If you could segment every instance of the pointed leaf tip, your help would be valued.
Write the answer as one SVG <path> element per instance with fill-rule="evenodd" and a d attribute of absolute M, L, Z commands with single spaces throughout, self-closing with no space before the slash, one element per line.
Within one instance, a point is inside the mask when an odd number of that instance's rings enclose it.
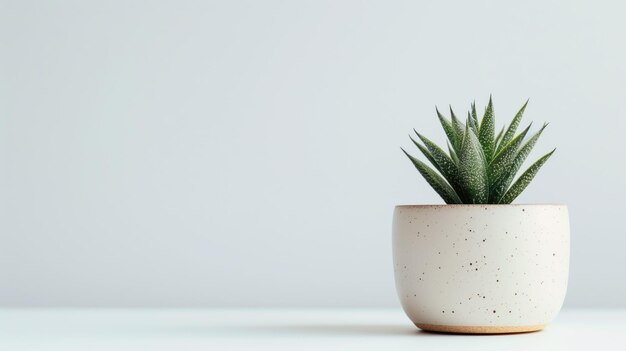
<path fill-rule="evenodd" d="M 483 149 L 483 151 L 488 162 L 491 161 L 495 153 L 495 119 L 491 97 L 484 113 L 478 129 L 479 131 L 478 138 Z"/>
<path fill-rule="evenodd" d="M 423 162 L 407 153 L 403 148 L 401 148 L 422 176 L 427 182 L 442 198 L 446 203 L 450 204 L 459 203 L 463 203 L 459 197 L 452 187 L 438 174 L 424 163 Z"/>
<path fill-rule="evenodd" d="M 514 137 L 517 129 L 521 121 L 524 112 L 528 102 L 528 99 L 525 104 L 520 108 L 513 119 L 510 123 L 505 132 L 501 140 L 501 141 L 496 150 L 496 153 L 500 152 L 503 147 Z"/>
<path fill-rule="evenodd" d="M 462 145 L 461 153 L 458 155 L 460 162 L 458 167 L 459 171 L 460 182 L 466 193 L 468 203 L 484 203 L 488 201 L 489 195 L 488 180 L 487 176 L 485 159 L 481 145 L 477 137 L 468 126 L 466 126 L 465 135 Z"/>
<path fill-rule="evenodd" d="M 525 171 L 515 182 L 509 189 L 498 203 L 506 204 L 511 203 L 524 190 L 533 179 L 539 170 L 543 165 L 549 159 L 556 149 L 556 148 L 550 152 L 546 154 L 540 158 Z"/>

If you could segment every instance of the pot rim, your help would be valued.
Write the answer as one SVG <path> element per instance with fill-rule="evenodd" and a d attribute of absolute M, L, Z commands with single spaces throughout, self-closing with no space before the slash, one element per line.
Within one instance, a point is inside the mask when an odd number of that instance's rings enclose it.
<path fill-rule="evenodd" d="M 470 207 L 468 208 L 477 207 L 519 207 L 523 206 L 526 207 L 531 206 L 535 207 L 546 206 L 567 207 L 567 205 L 563 203 L 534 203 L 532 204 L 414 204 L 396 205 L 395 208 L 423 208 L 444 207 L 459 208 Z"/>

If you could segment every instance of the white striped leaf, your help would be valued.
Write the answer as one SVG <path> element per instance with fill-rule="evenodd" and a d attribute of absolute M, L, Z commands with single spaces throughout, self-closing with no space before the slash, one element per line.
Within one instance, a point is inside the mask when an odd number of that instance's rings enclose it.
<path fill-rule="evenodd" d="M 438 174 L 421 161 L 407 153 L 403 148 L 402 150 L 405 154 L 411 161 L 423 177 L 428 183 L 442 198 L 446 203 L 451 204 L 458 204 L 463 203 L 459 197 L 449 184 Z"/>
<path fill-rule="evenodd" d="M 437 145 L 427 138 L 415 131 L 415 132 L 424 144 L 427 149 L 434 160 L 434 165 L 441 174 L 453 188 L 458 195 L 462 197 L 462 191 L 463 189 L 460 184 L 458 166 L 446 152 L 437 146 Z"/>
<path fill-rule="evenodd" d="M 508 204 L 512 202 L 528 185 L 532 180 L 542 166 L 550 157 L 556 149 L 555 149 L 540 158 L 523 173 L 515 182 L 498 203 L 504 204 Z"/>
<path fill-rule="evenodd" d="M 506 130 L 506 131 L 499 146 L 497 152 L 513 138 L 522 118 L 524 112 L 529 100 L 527 100 L 517 113 Z"/>
<path fill-rule="evenodd" d="M 463 135 L 458 135 L 456 130 L 453 126 L 451 122 L 444 117 L 436 107 L 436 112 L 441 124 L 448 139 L 457 152 L 460 150 L 460 143 Z"/>
<path fill-rule="evenodd" d="M 488 173 L 490 180 L 490 187 L 505 174 L 508 170 L 509 165 L 517 155 L 519 147 L 520 147 L 532 124 L 532 122 L 525 130 L 508 143 L 495 157 L 489 165 L 488 169 Z"/>
<path fill-rule="evenodd" d="M 492 159 L 495 149 L 494 141 L 495 129 L 495 119 L 493 110 L 493 106 L 491 96 L 489 102 L 486 109 L 480 124 L 478 138 L 482 147 L 485 157 L 488 162 Z"/>
<path fill-rule="evenodd" d="M 498 201 L 510 186 L 516 174 L 519 170 L 539 138 L 543 131 L 548 126 L 545 123 L 539 131 L 538 131 L 521 146 L 514 159 L 507 166 L 500 179 L 496 179 L 491 188 L 491 196 L 490 201 Z"/>
<path fill-rule="evenodd" d="M 477 137 L 470 128 L 466 125 L 465 133 L 461 153 L 459 156 L 459 163 L 460 181 L 465 193 L 466 199 L 469 203 L 478 204 L 487 203 L 489 196 L 488 181 L 486 169 L 486 162 L 481 145 Z"/>

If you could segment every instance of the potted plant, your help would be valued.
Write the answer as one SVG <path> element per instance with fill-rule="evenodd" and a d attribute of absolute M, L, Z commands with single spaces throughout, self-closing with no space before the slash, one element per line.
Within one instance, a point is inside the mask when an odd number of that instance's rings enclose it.
<path fill-rule="evenodd" d="M 450 120 L 437 110 L 437 114 L 448 140 L 447 152 L 416 131 L 416 139 L 410 138 L 433 168 L 402 150 L 428 183 L 445 201 L 446 205 L 414 205 L 396 206 L 393 217 L 393 250 L 396 287 L 403 309 L 416 326 L 424 330 L 441 332 L 490 334 L 539 331 L 556 316 L 562 305 L 567 289 L 569 261 L 569 222 L 567 206 L 560 204 L 510 204 L 528 185 L 541 167 L 554 154 L 553 150 L 541 157 L 516 178 L 517 173 L 547 125 L 529 136 L 530 126 L 516 134 L 528 101 L 520 109 L 507 127 L 495 134 L 495 119 L 491 97 L 480 121 L 473 103 L 465 123 L 460 121 L 450 108 Z"/>

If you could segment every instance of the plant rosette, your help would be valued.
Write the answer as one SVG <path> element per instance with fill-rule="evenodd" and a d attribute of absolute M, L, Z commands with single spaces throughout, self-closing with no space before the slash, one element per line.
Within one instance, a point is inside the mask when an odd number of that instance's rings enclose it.
<path fill-rule="evenodd" d="M 516 136 L 515 132 L 526 106 L 522 107 L 507 128 L 495 136 L 493 106 L 491 99 L 479 124 L 474 103 L 465 123 L 460 122 L 451 110 L 450 121 L 437 112 L 448 139 L 448 153 L 418 133 L 424 145 L 412 140 L 433 168 L 405 152 L 422 176 L 444 200 L 448 205 L 416 205 L 396 206 L 393 216 L 392 238 L 396 289 L 404 311 L 415 325 L 421 329 L 437 332 L 491 334 L 527 332 L 541 330 L 556 317 L 564 301 L 568 283 L 570 246 L 568 206 L 560 204 L 510 204 L 525 189 L 554 150 L 540 158 L 519 176 L 515 177 L 546 125 L 525 141 L 530 126 Z"/>

